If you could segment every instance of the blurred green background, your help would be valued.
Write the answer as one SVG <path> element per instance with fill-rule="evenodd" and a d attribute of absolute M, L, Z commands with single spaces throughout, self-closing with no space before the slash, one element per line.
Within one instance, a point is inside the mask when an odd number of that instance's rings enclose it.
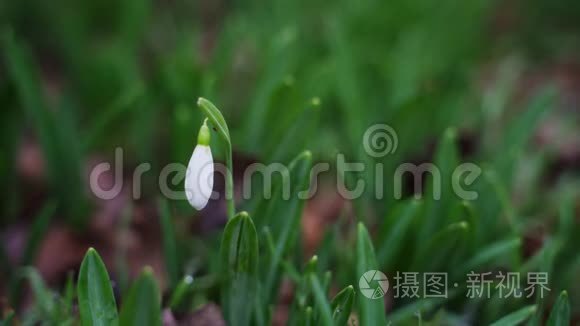
<path fill-rule="evenodd" d="M 195 104 L 200 95 L 214 102 L 224 112 L 232 137 L 235 165 L 241 169 L 248 162 L 287 162 L 305 149 L 312 150 L 314 161 L 334 162 L 336 153 L 345 153 L 348 160 L 384 164 L 387 177 L 401 162 L 436 162 L 446 177 L 458 162 L 477 162 L 485 172 L 475 185 L 480 198 L 465 204 L 444 189 L 442 201 L 424 201 L 420 215 L 404 230 L 397 253 L 383 248 L 399 213 L 411 200 L 394 200 L 390 182 L 385 182 L 384 199 L 376 200 L 370 190 L 350 205 L 342 203 L 336 212 L 308 204 L 306 210 L 332 216 L 316 224 L 303 223 L 303 231 L 318 226 L 321 240 L 303 252 L 319 252 L 322 270 L 331 269 L 340 288 L 359 280 L 349 268 L 354 254 L 348 245 L 355 228 L 351 220 L 363 220 L 371 232 L 383 272 L 414 269 L 459 272 L 459 265 L 496 244 L 508 246 L 479 267 L 550 271 L 552 292 L 544 305 L 549 306 L 561 290 L 568 290 L 576 317 L 580 300 L 579 210 L 580 180 L 580 2 L 567 0 L 453 1 L 400 0 L 382 1 L 215 1 L 9 0 L 0 2 L 2 61 L 0 68 L 1 137 L 0 180 L 2 187 L 0 233 L 3 239 L 1 295 L 7 296 L 17 265 L 32 264 L 46 243 L 43 235 L 56 225 L 85 240 L 72 243 L 84 251 L 88 245 L 107 248 L 108 238 L 97 232 L 127 228 L 146 238 L 160 239 L 152 230 L 138 224 L 139 215 L 156 219 L 157 178 L 162 167 L 171 162 L 188 163 L 203 116 Z M 180 242 L 181 269 L 211 279 L 213 259 L 226 209 L 221 205 L 197 215 L 184 201 L 170 203 Z M 150 162 L 153 170 L 145 174 L 141 200 L 120 200 L 113 208 L 95 199 L 87 187 L 88 173 L 95 162 L 112 161 L 115 147 L 123 147 L 126 180 L 139 163 Z M 469 311 L 474 322 L 486 323 L 534 300 L 470 302 L 456 298 L 444 306 L 459 316 Z M 365 154 L 361 143 L 365 130 L 375 123 L 386 123 L 396 130 L 399 142 L 397 152 L 377 160 Z M 474 219 L 469 235 L 443 252 L 446 244 L 429 242 L 429 237 L 461 219 Z M 127 277 L 116 251 L 112 249 L 106 264 L 122 279 Z M 214 299 L 211 282 L 200 291 L 198 303 Z M 56 272 L 48 283 L 59 289 L 65 277 Z M 372 170 L 358 174 L 374 187 Z M 388 310 L 395 310 L 409 303 L 403 300 L 390 303 Z M 224 158 L 218 142 L 212 150 L 218 161 Z M 105 210 L 114 222 L 96 222 Z M 63 269 L 76 269 L 80 263 L 72 259 Z M 306 257 L 302 253 L 292 258 L 299 266 Z M 308 247 L 306 234 L 297 246 Z M 238 204 L 252 211 L 252 202 Z M 429 263 L 416 263 L 427 256 Z M 542 319 L 541 308 L 535 322 Z"/>

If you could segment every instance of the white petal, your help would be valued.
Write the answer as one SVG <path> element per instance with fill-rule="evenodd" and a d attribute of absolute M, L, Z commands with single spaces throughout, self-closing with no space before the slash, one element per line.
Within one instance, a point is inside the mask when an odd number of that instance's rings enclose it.
<path fill-rule="evenodd" d="M 214 170 L 213 159 L 210 148 L 209 146 L 197 145 L 190 159 L 187 170 L 185 180 L 185 190 L 186 196 L 189 202 L 195 209 L 200 210 L 205 207 L 211 195 L 213 188 L 213 178 Z"/>

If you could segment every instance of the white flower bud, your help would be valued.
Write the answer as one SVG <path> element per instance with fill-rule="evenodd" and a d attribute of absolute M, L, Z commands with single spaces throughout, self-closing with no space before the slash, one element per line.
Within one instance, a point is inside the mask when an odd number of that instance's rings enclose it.
<path fill-rule="evenodd" d="M 187 167 L 185 182 L 185 191 L 188 201 L 195 209 L 200 210 L 206 206 L 213 190 L 213 181 L 214 167 L 212 154 L 209 145 L 209 140 L 210 136 L 209 129 L 205 122 L 200 129 L 198 139 L 198 143 L 194 150 Z"/>

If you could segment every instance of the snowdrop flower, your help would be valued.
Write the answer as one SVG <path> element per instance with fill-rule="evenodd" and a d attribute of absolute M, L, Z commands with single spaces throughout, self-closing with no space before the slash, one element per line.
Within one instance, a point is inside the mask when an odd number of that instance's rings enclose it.
<path fill-rule="evenodd" d="M 200 210 L 206 206 L 213 190 L 213 178 L 214 170 L 213 159 L 210 147 L 210 131 L 207 125 L 207 118 L 199 130 L 197 146 L 195 148 L 188 164 L 185 180 L 185 191 L 188 201 L 195 209 Z"/>

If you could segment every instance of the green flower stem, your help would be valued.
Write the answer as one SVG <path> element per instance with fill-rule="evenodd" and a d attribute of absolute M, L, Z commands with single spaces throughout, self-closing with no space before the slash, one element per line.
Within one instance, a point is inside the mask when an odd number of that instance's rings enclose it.
<path fill-rule="evenodd" d="M 226 163 L 227 167 L 225 185 L 225 193 L 227 206 L 227 210 L 228 218 L 231 219 L 234 217 L 235 213 L 234 195 L 233 174 L 232 148 L 231 143 L 228 142 L 226 148 L 226 154 L 225 152 L 226 159 Z"/>

